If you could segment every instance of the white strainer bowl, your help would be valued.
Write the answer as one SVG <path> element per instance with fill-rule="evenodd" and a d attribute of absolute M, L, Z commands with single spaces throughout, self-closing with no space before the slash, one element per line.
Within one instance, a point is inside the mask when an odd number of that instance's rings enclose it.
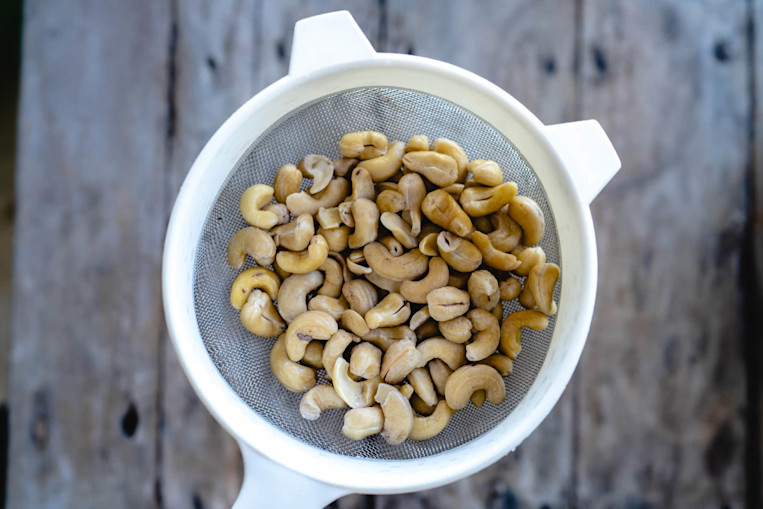
<path fill-rule="evenodd" d="M 478 76 L 454 66 L 421 57 L 376 53 L 348 13 L 344 11 L 304 19 L 296 24 L 289 75 L 254 96 L 225 122 L 198 156 L 179 193 L 168 226 L 163 263 L 163 298 L 170 336 L 188 378 L 206 407 L 240 444 L 245 464 L 244 484 L 234 507 L 321 507 L 346 493 L 394 493 L 427 489 L 455 481 L 484 468 L 516 448 L 548 414 L 569 381 L 580 356 L 592 318 L 597 276 L 595 238 L 588 204 L 620 168 L 619 159 L 599 124 L 593 120 L 546 127 L 509 94 Z M 546 331 L 526 331 L 513 374 L 506 379 L 507 399 L 500 405 L 469 406 L 458 412 L 444 432 L 430 440 L 391 447 L 378 436 L 354 443 L 341 435 L 342 412 L 330 410 L 317 421 L 306 422 L 298 415 L 299 396 L 284 390 L 270 373 L 268 355 L 273 339 L 254 338 L 242 328 L 228 300 L 230 285 L 237 272 L 227 266 L 225 247 L 231 235 L 245 225 L 237 207 L 242 190 L 255 183 L 270 183 L 279 166 L 313 152 L 338 157 L 338 139 L 348 131 L 375 129 L 394 139 L 406 140 L 413 134 L 450 138 L 462 145 L 470 157 L 497 160 L 507 178 L 518 183 L 520 194 L 531 196 L 544 210 L 548 229 L 541 244 L 550 261 L 560 264 L 562 277 L 557 289 L 558 313 Z M 513 302 L 505 311 L 518 309 Z"/>

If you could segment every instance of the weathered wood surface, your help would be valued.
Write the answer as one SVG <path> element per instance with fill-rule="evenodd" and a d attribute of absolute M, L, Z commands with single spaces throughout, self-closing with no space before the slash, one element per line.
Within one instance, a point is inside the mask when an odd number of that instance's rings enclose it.
<path fill-rule="evenodd" d="M 578 372 L 553 413 L 517 451 L 467 480 L 422 493 L 380 497 L 350 495 L 333 504 L 341 508 L 455 507 L 753 507 L 761 501 L 760 450 L 761 375 L 759 311 L 762 269 L 763 127 L 763 76 L 763 1 L 689 2 L 577 1 L 406 2 L 390 0 L 352 4 L 349 8 L 377 50 L 427 55 L 465 67 L 504 87 L 549 124 L 586 117 L 600 119 L 619 152 L 625 168 L 593 205 L 601 261 L 597 315 Z M 190 388 L 167 341 L 162 319 L 158 277 L 164 227 L 177 189 L 203 143 L 237 106 L 287 71 L 293 23 L 302 17 L 346 7 L 342 2 L 169 0 L 106 5 L 102 2 L 28 2 L 26 6 L 19 138 L 8 507 L 228 507 L 237 492 L 242 465 L 234 442 L 207 413 Z M 138 416 L 134 434 L 129 434 L 131 416 Z"/>

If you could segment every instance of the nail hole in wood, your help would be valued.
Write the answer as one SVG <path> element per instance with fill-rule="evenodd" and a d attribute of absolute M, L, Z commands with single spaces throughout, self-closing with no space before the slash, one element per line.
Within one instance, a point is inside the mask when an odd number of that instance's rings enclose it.
<path fill-rule="evenodd" d="M 730 55 L 728 45 L 725 41 L 719 41 L 714 44 L 713 52 L 715 59 L 719 62 L 726 62 L 730 59 Z"/>
<path fill-rule="evenodd" d="M 135 406 L 133 402 L 130 402 L 127 410 L 123 416 L 121 422 L 121 427 L 124 435 L 128 437 L 132 437 L 136 431 L 138 426 L 139 421 L 139 417 Z"/>
<path fill-rule="evenodd" d="M 206 61 L 207 65 L 210 69 L 210 70 L 214 71 L 217 69 L 217 65 L 215 60 L 212 56 L 208 56 Z"/>
<path fill-rule="evenodd" d="M 599 73 L 603 74 L 607 72 L 608 65 L 606 57 L 602 49 L 598 47 L 593 47 L 593 57 L 595 66 Z"/>

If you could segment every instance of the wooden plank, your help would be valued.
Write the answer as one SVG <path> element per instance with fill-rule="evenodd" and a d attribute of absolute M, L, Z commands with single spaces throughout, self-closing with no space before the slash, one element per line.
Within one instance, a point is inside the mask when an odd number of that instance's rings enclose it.
<path fill-rule="evenodd" d="M 166 58 L 168 18 L 164 2 L 131 3 L 88 1 L 26 2 L 19 129 L 13 323 L 13 345 L 11 355 L 11 437 L 8 476 L 8 506 L 12 508 L 107 507 L 155 507 L 154 487 L 156 454 L 157 400 L 156 356 L 161 327 L 159 273 L 164 224 L 161 220 L 166 104 Z"/>
<path fill-rule="evenodd" d="M 578 500 L 581 507 L 742 507 L 744 499 L 745 403 L 745 364 L 742 352 L 743 323 L 740 263 L 746 212 L 745 185 L 749 118 L 745 2 L 637 2 L 583 2 L 582 116 L 599 119 L 619 152 L 624 169 L 592 205 L 599 244 L 600 279 L 596 318 L 578 373 L 581 381 Z"/>
<path fill-rule="evenodd" d="M 472 2 L 410 2 L 391 0 L 388 5 L 387 24 L 388 43 L 383 49 L 391 52 L 412 53 L 446 61 L 475 72 L 502 87 L 526 105 L 547 124 L 574 120 L 575 87 L 573 69 L 575 40 L 574 33 L 574 3 L 524 0 L 481 2 L 478 9 Z M 546 504 L 556 507 L 570 504 L 573 494 L 573 389 L 572 384 L 547 419 L 516 451 L 485 470 L 467 479 L 436 489 L 416 494 L 376 497 L 376 508 L 436 507 L 441 508 L 482 507 L 539 507 Z"/>

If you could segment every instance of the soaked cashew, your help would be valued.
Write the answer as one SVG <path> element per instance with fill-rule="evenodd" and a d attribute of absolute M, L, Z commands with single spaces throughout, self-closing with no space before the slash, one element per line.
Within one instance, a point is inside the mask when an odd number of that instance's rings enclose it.
<path fill-rule="evenodd" d="M 365 379 L 372 379 L 380 374 L 382 354 L 382 350 L 368 342 L 361 342 L 352 349 L 350 360 L 350 373 Z"/>
<path fill-rule="evenodd" d="M 361 131 L 345 134 L 341 139 L 339 145 L 339 150 L 344 157 L 357 158 L 364 160 L 370 159 L 381 156 L 386 153 L 388 143 L 388 139 L 384 134 L 374 131 Z"/>
<path fill-rule="evenodd" d="M 359 408 L 373 405 L 374 396 L 380 383 L 381 379 L 377 377 L 360 382 L 355 382 L 348 374 L 349 364 L 344 358 L 340 357 L 336 359 L 332 372 L 332 377 L 334 388 L 338 395 L 352 408 Z"/>
<path fill-rule="evenodd" d="M 413 425 L 410 433 L 407 439 L 420 441 L 429 439 L 437 435 L 445 429 L 449 423 L 451 418 L 455 411 L 449 407 L 445 400 L 440 400 L 431 415 L 424 417 L 414 417 L 413 421 Z"/>
<path fill-rule="evenodd" d="M 409 140 L 405 148 L 405 152 L 420 151 L 428 151 L 430 147 L 429 141 L 427 137 L 423 135 L 413 135 Z"/>
<path fill-rule="evenodd" d="M 470 395 L 477 390 L 485 390 L 488 401 L 496 405 L 502 403 L 505 398 L 505 387 L 502 376 L 493 368 L 487 365 L 478 364 L 461 367 L 452 373 L 448 379 L 445 389 L 445 396 L 448 406 L 455 410 L 463 408 L 468 404 Z"/>
<path fill-rule="evenodd" d="M 432 379 L 427 368 L 415 368 L 407 377 L 407 379 L 414 391 L 426 404 L 431 406 L 437 404 L 437 397 Z"/>
<path fill-rule="evenodd" d="M 276 245 L 268 233 L 258 228 L 252 227 L 247 227 L 240 230 L 230 238 L 227 248 L 227 254 L 228 264 L 235 269 L 239 269 L 243 266 L 247 253 L 258 265 L 268 265 L 272 263 L 275 258 Z"/>
<path fill-rule="evenodd" d="M 520 262 L 520 266 L 513 271 L 518 275 L 523 277 L 528 276 L 534 266 L 545 263 L 546 259 L 545 252 L 539 247 L 516 249 L 512 252 L 516 255 L 518 261 Z"/>
<path fill-rule="evenodd" d="M 471 173 L 473 181 L 478 184 L 491 187 L 497 186 L 503 184 L 503 174 L 499 166 L 496 162 L 489 160 L 473 160 L 467 164 L 467 170 Z"/>
<path fill-rule="evenodd" d="M 446 192 L 452 196 L 455 200 L 459 200 L 465 188 L 464 184 L 458 183 L 442 188 L 442 190 Z M 471 219 L 473 220 L 476 218 L 472 217 Z"/>
<path fill-rule="evenodd" d="M 540 312 L 532 310 L 523 310 L 509 314 L 501 326 L 500 337 L 500 350 L 512 359 L 516 359 L 517 355 L 521 352 L 521 327 L 528 327 L 534 330 L 544 330 L 548 325 L 548 317 Z"/>
<path fill-rule="evenodd" d="M 437 244 L 439 253 L 443 260 L 445 260 L 449 266 L 458 271 L 468 273 L 477 269 L 482 264 L 482 254 L 478 248 L 470 242 L 449 232 L 443 231 L 438 235 Z"/>
<path fill-rule="evenodd" d="M 470 218 L 451 195 L 441 189 L 437 189 L 427 194 L 422 202 L 421 208 L 424 215 L 432 222 L 461 237 L 467 236 L 472 230 L 473 226 Z"/>
<path fill-rule="evenodd" d="M 520 294 L 518 299 L 520 304 L 526 309 L 531 309 L 535 308 L 536 304 L 535 300 L 528 284 L 526 283 Z"/>
<path fill-rule="evenodd" d="M 498 322 L 502 321 L 504 309 L 503 311 L 503 305 L 499 302 L 497 305 L 490 310 L 491 314 L 492 314 L 500 321 Z"/>
<path fill-rule="evenodd" d="M 275 227 L 271 232 L 274 241 L 276 245 L 283 247 L 292 251 L 301 251 L 306 249 L 315 234 L 313 218 L 308 214 L 301 214 L 292 221 L 286 224 Z"/>
<path fill-rule="evenodd" d="M 380 374 L 384 381 L 391 384 L 398 383 L 405 379 L 410 372 L 417 367 L 420 359 L 420 354 L 414 342 L 406 339 L 397 341 L 391 344 L 387 349 L 383 356 Z"/>
<path fill-rule="evenodd" d="M 473 362 L 479 361 L 493 355 L 498 347 L 500 336 L 500 329 L 499 320 L 491 313 L 482 309 L 473 309 L 468 313 L 468 317 L 477 333 L 472 342 L 466 346 L 466 359 Z"/>
<path fill-rule="evenodd" d="M 380 182 L 388 179 L 398 172 L 401 166 L 405 145 L 401 142 L 393 142 L 387 146 L 386 154 L 375 158 L 361 161 L 357 167 L 366 169 L 370 174 L 374 182 Z"/>
<path fill-rule="evenodd" d="M 276 341 L 271 349 L 270 356 L 270 363 L 271 371 L 277 380 L 289 391 L 299 393 L 305 392 L 316 385 L 316 375 L 315 370 L 309 367 L 290 360 L 286 352 L 285 341 L 285 336 L 281 335 Z"/>
<path fill-rule="evenodd" d="M 476 307 L 486 311 L 493 309 L 498 303 L 500 299 L 500 294 L 498 282 L 494 275 L 486 270 L 479 270 L 471 274 L 468 280 L 467 286 L 471 299 L 472 304 Z"/>
<path fill-rule="evenodd" d="M 334 175 L 334 167 L 332 161 L 324 156 L 312 154 L 304 157 L 298 162 L 297 168 L 301 171 L 303 175 L 313 179 L 313 184 L 308 192 L 313 195 L 325 189 L 329 184 Z"/>
<path fill-rule="evenodd" d="M 445 187 L 455 183 L 459 175 L 457 161 L 451 157 L 447 155 L 432 151 L 415 151 L 405 154 L 402 160 L 404 166 L 408 170 L 422 175 L 435 185 L 441 187 Z"/>
<path fill-rule="evenodd" d="M 408 326 L 403 325 L 394 327 L 386 327 L 374 329 L 361 336 L 364 341 L 368 341 L 386 352 L 390 346 L 403 340 L 412 342 L 415 344 L 417 340 L 416 334 Z"/>
<path fill-rule="evenodd" d="M 425 306 L 411 316 L 409 324 L 411 329 L 415 331 L 419 327 L 431 318 L 429 313 L 428 306 Z"/>
<path fill-rule="evenodd" d="M 412 280 L 422 275 L 427 270 L 428 258 L 417 249 L 414 249 L 402 255 L 396 257 L 392 256 L 386 248 L 380 243 L 372 242 L 364 247 L 363 251 L 366 261 L 371 269 L 383 277 L 398 281 Z"/>
<path fill-rule="evenodd" d="M 486 364 L 497 370 L 502 377 L 506 377 L 511 375 L 513 371 L 513 363 L 510 357 L 500 354 L 494 354 L 477 362 L 481 364 Z"/>
<path fill-rule="evenodd" d="M 342 294 L 349 304 L 351 309 L 362 315 L 364 315 L 377 304 L 378 300 L 377 292 L 369 282 L 362 279 L 356 279 L 343 284 Z"/>
<path fill-rule="evenodd" d="M 316 214 L 316 218 L 321 228 L 330 229 L 337 228 L 343 224 L 338 207 L 325 208 L 321 207 Z"/>
<path fill-rule="evenodd" d="M 466 213 L 473 217 L 480 217 L 492 214 L 511 202 L 515 196 L 518 188 L 515 182 L 508 182 L 494 187 L 485 187 L 479 186 L 466 188 L 460 195 L 459 202 Z"/>
<path fill-rule="evenodd" d="M 416 248 L 418 244 L 415 237 L 412 232 L 410 227 L 399 215 L 389 212 L 384 212 L 381 216 L 381 224 L 390 231 L 396 240 L 398 240 L 405 248 L 410 249 Z"/>
<path fill-rule="evenodd" d="M 406 397 L 396 389 L 392 387 L 390 391 L 383 391 L 383 398 L 377 395 L 376 402 L 380 404 L 384 417 L 384 422 L 381 435 L 389 445 L 397 445 L 403 443 L 408 437 L 413 427 L 413 412 L 410 403 Z M 381 387 L 386 384 L 380 384 Z"/>
<path fill-rule="evenodd" d="M 410 318 L 411 312 L 410 304 L 398 293 L 390 293 L 375 306 L 365 313 L 365 320 L 370 329 L 375 329 L 381 327 L 390 327 L 400 325 L 406 322 Z"/>
<path fill-rule="evenodd" d="M 467 174 L 467 165 L 469 161 L 468 157 L 462 147 L 452 140 L 445 138 L 437 138 L 432 143 L 431 150 L 450 156 L 456 161 L 458 173 L 457 181 L 462 183 L 466 180 Z"/>
<path fill-rule="evenodd" d="M 373 272 L 365 275 L 366 279 L 373 284 L 379 288 L 386 291 L 393 293 L 400 293 L 400 290 L 402 282 L 398 281 L 391 280 L 383 277 Z"/>
<path fill-rule="evenodd" d="M 508 211 L 510 216 L 515 222 L 519 224 L 523 231 L 522 244 L 528 247 L 533 246 L 541 240 L 545 231 L 545 222 L 543 213 L 538 204 L 533 200 L 525 196 L 517 196 L 511 200 Z"/>
<path fill-rule="evenodd" d="M 429 362 L 434 359 L 440 359 L 453 370 L 457 369 L 466 363 L 465 346 L 451 342 L 443 338 L 433 337 L 421 342 L 416 348 L 420 355 L 419 364 L 415 367 L 423 367 Z"/>
<path fill-rule="evenodd" d="M 550 263 L 536 264 L 531 270 L 524 286 L 529 287 L 536 305 L 540 311 L 547 315 L 553 315 L 556 307 L 553 298 L 554 288 L 559 278 L 560 270 L 557 265 Z"/>
<path fill-rule="evenodd" d="M 324 272 L 325 275 L 323 284 L 316 294 L 337 298 L 341 295 L 341 290 L 344 283 L 343 274 L 343 267 L 338 261 L 331 257 L 327 257 L 323 264 L 317 270 Z"/>
<path fill-rule="evenodd" d="M 306 273 L 317 269 L 327 260 L 329 249 L 328 244 L 325 238 L 321 234 L 316 234 L 311 240 L 306 251 L 297 252 L 281 251 L 275 256 L 280 267 L 289 272 L 296 274 Z"/>
<path fill-rule="evenodd" d="M 409 400 L 411 405 L 414 412 L 420 416 L 428 416 L 432 414 L 435 410 L 435 406 L 431 406 L 426 404 L 418 395 L 414 393 Z"/>
<path fill-rule="evenodd" d="M 276 273 L 264 267 L 254 267 L 243 271 L 237 276 L 232 285 L 230 296 L 230 300 L 231 306 L 237 310 L 241 309 L 251 293 L 255 288 L 264 290 L 272 300 L 276 299 L 279 291 L 280 283 L 280 279 Z"/>
<path fill-rule="evenodd" d="M 324 344 L 318 341 L 311 341 L 307 346 L 303 358 L 300 362 L 315 369 L 323 369 L 323 364 L 322 359 L 324 348 Z"/>
<path fill-rule="evenodd" d="M 327 340 L 338 331 L 338 326 L 336 320 L 326 313 L 319 311 L 306 311 L 295 318 L 289 325 L 284 336 L 285 343 L 287 354 L 293 362 L 299 362 L 303 357 L 308 343 L 313 340 Z"/>
<path fill-rule="evenodd" d="M 361 338 L 342 329 L 338 329 L 328 340 L 323 347 L 322 360 L 322 364 L 326 372 L 325 378 L 331 381 L 334 365 L 337 359 L 341 357 L 347 348 L 352 343 L 359 343 Z M 317 343 L 316 341 L 309 344 Z"/>
<path fill-rule="evenodd" d="M 462 315 L 468 311 L 470 302 L 470 298 L 467 292 L 451 286 L 446 286 L 431 291 L 427 296 L 427 303 L 430 314 L 435 321 L 447 321 Z"/>
<path fill-rule="evenodd" d="M 277 217 L 277 225 L 280 225 L 288 223 L 290 218 L 290 214 L 285 204 L 279 203 L 273 203 L 263 207 L 263 211 L 273 212 Z"/>
<path fill-rule="evenodd" d="M 273 198 L 274 192 L 272 187 L 262 184 L 256 184 L 246 189 L 240 199 L 240 210 L 243 217 L 250 225 L 261 229 L 268 230 L 277 224 L 278 218 L 274 212 L 260 210 L 266 205 L 270 203 Z"/>
<path fill-rule="evenodd" d="M 353 309 L 349 309 L 342 314 L 341 321 L 342 327 L 361 337 L 369 333 L 369 328 L 365 322 L 363 316 Z"/>
<path fill-rule="evenodd" d="M 453 371 L 450 367 L 448 367 L 441 359 L 433 359 L 427 365 L 434 385 L 438 393 L 444 396 L 445 392 L 445 386 L 448 378 Z"/>
<path fill-rule="evenodd" d="M 398 256 L 402 255 L 405 251 L 401 243 L 391 235 L 388 235 L 378 240 L 380 243 L 386 247 L 392 256 Z"/>
<path fill-rule="evenodd" d="M 476 408 L 481 408 L 484 403 L 486 399 L 486 392 L 483 388 L 472 393 L 469 399 Z"/>
<path fill-rule="evenodd" d="M 380 192 L 376 198 L 376 203 L 381 213 L 389 212 L 393 213 L 397 213 L 401 211 L 405 208 L 406 204 L 404 197 L 399 191 L 391 190 L 385 190 Z"/>
<path fill-rule="evenodd" d="M 353 201 L 346 201 L 339 204 L 337 208 L 339 212 L 342 223 L 346 226 L 353 228 L 355 227 L 355 223 L 354 218 L 351 211 Z"/>
<path fill-rule="evenodd" d="M 351 206 L 352 215 L 355 221 L 355 229 L 348 239 L 350 249 L 358 249 L 376 240 L 378 233 L 379 211 L 375 203 L 369 199 L 361 198 L 355 200 Z"/>
<path fill-rule="evenodd" d="M 398 189 L 404 200 L 404 208 L 410 216 L 411 232 L 415 237 L 421 232 L 421 223 L 422 217 L 421 206 L 426 194 L 426 187 L 421 176 L 415 173 L 410 173 L 402 176 L 398 184 Z"/>
<path fill-rule="evenodd" d="M 324 236 L 329 246 L 330 252 L 338 253 L 347 249 L 350 230 L 347 226 L 338 226 L 340 227 L 329 229 L 319 228 L 316 233 Z"/>
<path fill-rule="evenodd" d="M 324 280 L 323 274 L 317 270 L 302 274 L 294 274 L 287 277 L 281 285 L 277 295 L 278 305 L 281 315 L 286 322 L 291 323 L 298 316 L 308 310 L 306 299 L 308 294 L 320 286 Z"/>
<path fill-rule="evenodd" d="M 334 171 L 337 176 L 343 177 L 353 169 L 355 168 L 359 161 L 359 159 L 355 158 L 342 157 L 333 160 Z"/>
<path fill-rule="evenodd" d="M 347 405 L 336 392 L 332 386 L 327 384 L 314 386 L 304 394 L 301 400 L 299 408 L 301 416 L 307 420 L 317 420 L 324 410 L 346 408 Z"/>
<path fill-rule="evenodd" d="M 367 264 L 362 250 L 355 250 L 348 254 L 346 262 L 347 266 L 350 273 L 357 275 L 364 276 L 370 274 L 372 270 Z"/>
<path fill-rule="evenodd" d="M 472 338 L 472 324 L 468 317 L 462 316 L 446 321 L 438 322 L 438 327 L 440 332 L 444 338 L 452 342 L 460 344 L 464 343 Z"/>
<path fill-rule="evenodd" d="M 274 179 L 273 187 L 274 191 L 274 196 L 277 202 L 281 203 L 285 203 L 286 197 L 292 194 L 299 192 L 303 176 L 301 171 L 293 164 L 287 164 L 280 167 L 276 173 Z"/>
<path fill-rule="evenodd" d="M 308 310 L 315 311 L 321 311 L 328 314 L 338 321 L 341 317 L 344 311 L 350 309 L 345 297 L 335 298 L 324 295 L 316 295 L 308 301 Z"/>
<path fill-rule="evenodd" d="M 359 166 L 354 169 L 351 175 L 351 183 L 352 193 L 347 199 L 348 202 L 352 202 L 358 199 L 363 198 L 370 200 L 375 200 L 375 190 L 371 174 L 365 169 Z"/>
<path fill-rule="evenodd" d="M 358 441 L 382 431 L 384 422 L 384 416 L 380 406 L 375 405 L 370 407 L 356 408 L 347 411 L 344 416 L 344 424 L 342 428 L 342 433 L 349 439 Z"/>
<path fill-rule="evenodd" d="M 261 337 L 275 337 L 282 333 L 285 328 L 285 325 L 268 294 L 258 289 L 251 292 L 246 302 L 242 307 L 240 313 L 240 320 L 243 326 L 250 332 Z"/>
<path fill-rule="evenodd" d="M 513 270 L 520 266 L 520 263 L 514 255 L 500 251 L 493 246 L 488 235 L 479 231 L 472 232 L 472 241 L 482 254 L 483 259 L 486 264 L 498 270 L 507 271 Z"/>
<path fill-rule="evenodd" d="M 435 232 L 429 233 L 421 238 L 418 247 L 420 251 L 424 254 L 428 256 L 435 257 L 439 256 L 439 251 L 437 245 L 437 240 L 440 232 Z"/>
<path fill-rule="evenodd" d="M 321 207 L 326 208 L 335 207 L 347 197 L 349 185 L 345 178 L 338 177 L 331 180 L 326 188 L 313 196 L 304 191 L 288 195 L 285 200 L 288 210 L 295 216 L 306 214 L 315 215 Z"/>
<path fill-rule="evenodd" d="M 427 302 L 427 295 L 433 290 L 444 287 L 448 284 L 449 276 L 449 271 L 446 263 L 442 258 L 434 257 L 429 260 L 429 270 L 427 274 L 423 279 L 416 281 L 404 281 L 400 288 L 400 292 L 406 300 L 414 303 L 423 304 Z"/>
<path fill-rule="evenodd" d="M 520 241 L 522 236 L 522 229 L 509 215 L 508 210 L 508 206 L 505 206 L 491 216 L 491 221 L 495 229 L 487 235 L 493 246 L 500 251 L 505 252 L 511 251 L 516 248 Z"/>
<path fill-rule="evenodd" d="M 473 225 L 476 230 L 481 232 L 487 234 L 493 231 L 493 227 L 489 216 L 481 216 L 483 217 L 472 218 Z"/>

